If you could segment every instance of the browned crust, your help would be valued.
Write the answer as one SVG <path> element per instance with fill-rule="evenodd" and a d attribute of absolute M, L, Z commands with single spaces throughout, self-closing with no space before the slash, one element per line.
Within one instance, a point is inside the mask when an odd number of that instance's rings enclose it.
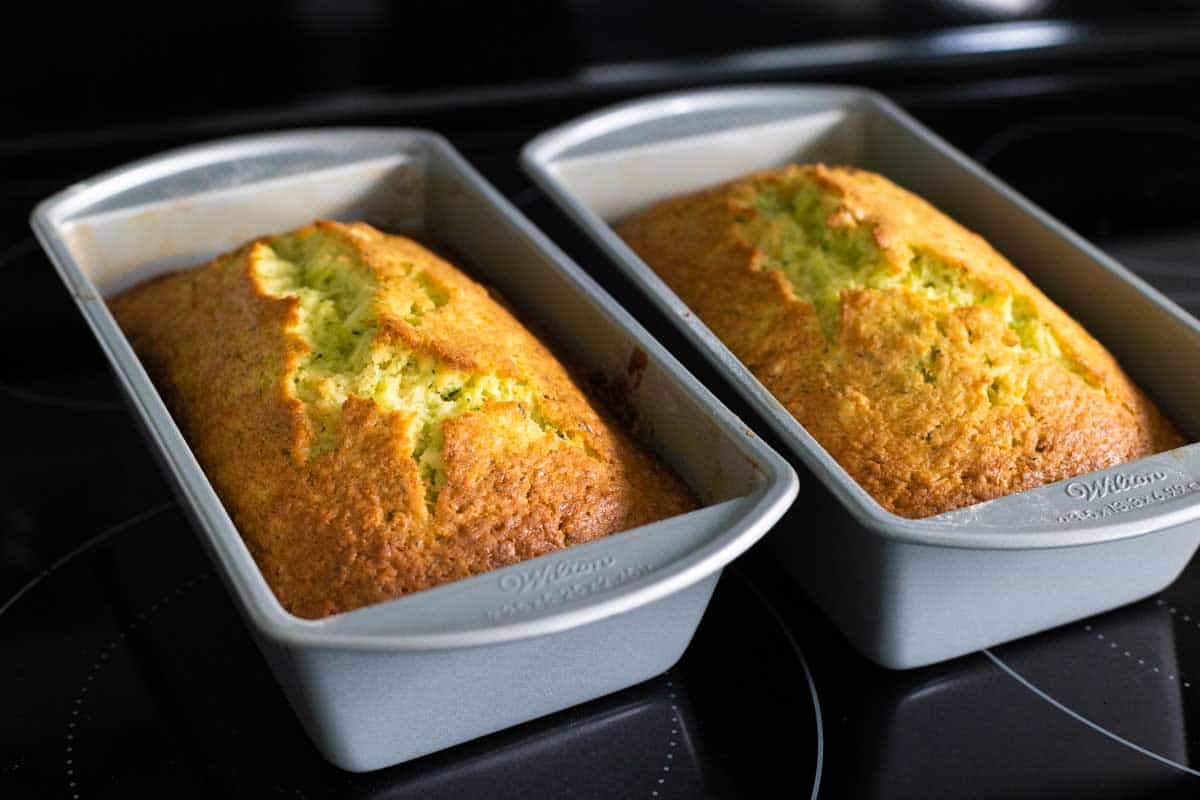
<path fill-rule="evenodd" d="M 314 433 L 304 405 L 289 392 L 284 379 L 309 347 L 291 328 L 298 316 L 298 300 L 266 294 L 251 269 L 254 243 L 212 262 L 142 284 L 114 299 L 110 306 L 173 413 L 280 602 L 295 615 L 314 618 L 378 602 L 691 510 L 696 504 L 684 484 L 599 413 L 552 354 L 478 284 L 412 240 L 384 235 L 365 225 L 318 222 L 315 229 L 349 241 L 378 284 L 379 334 L 463 370 L 482 370 L 529 380 L 542 395 L 546 415 L 587 442 L 587 450 L 549 435 L 531 442 L 509 437 L 506 421 L 527 412 L 516 403 L 489 402 L 480 410 L 449 420 L 444 427 L 447 482 L 430 514 L 402 412 L 390 412 L 353 395 L 344 405 L 333 449 L 309 455 Z M 399 277 L 404 263 L 415 263 L 449 289 L 450 301 L 415 327 L 391 309 L 408 308 L 403 295 L 411 290 Z"/>
<path fill-rule="evenodd" d="M 618 233 L 679 295 L 854 478 L 886 508 L 904 516 L 923 517 L 1142 457 L 1183 443 L 1178 433 L 1101 345 L 987 243 L 920 199 L 873 172 L 802 165 L 748 176 L 709 190 L 668 200 L 618 226 Z M 753 196 L 762 186 L 783 186 L 812 180 L 839 200 L 839 209 L 826 220 L 827 226 L 869 225 L 888 262 L 897 270 L 918 251 L 932 253 L 981 284 L 1025 294 L 1050 326 L 1078 372 L 1049 357 L 1018 366 L 1026 389 L 1023 404 L 991 405 L 987 396 L 989 357 L 1002 358 L 1015 337 L 993 310 L 975 304 L 961 307 L 944 319 L 935 319 L 913 293 L 904 289 L 853 289 L 843 294 L 840 327 L 832 343 L 823 335 L 811 302 L 797 297 L 783 273 L 763 269 L 764 252 L 756 241 L 747 241 L 737 221 L 755 212 Z M 932 353 L 928 382 L 911 365 Z"/>

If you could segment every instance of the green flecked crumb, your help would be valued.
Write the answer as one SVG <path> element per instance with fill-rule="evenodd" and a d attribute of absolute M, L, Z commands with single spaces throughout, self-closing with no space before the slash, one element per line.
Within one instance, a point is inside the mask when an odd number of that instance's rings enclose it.
<path fill-rule="evenodd" d="M 758 244 L 764 256 L 764 268 L 783 272 L 797 297 L 812 304 L 825 339 L 834 346 L 840 329 L 843 293 L 856 289 L 900 289 L 918 293 L 939 304 L 945 312 L 968 305 L 984 305 L 995 309 L 1018 338 L 1020 348 L 1060 361 L 1065 367 L 1095 385 L 1087 371 L 1063 351 L 1051 326 L 1040 318 L 1031 299 L 1015 293 L 1000 293 L 970 277 L 959 267 L 927 251 L 917 250 L 909 262 L 898 269 L 887 261 L 869 225 L 828 226 L 827 219 L 838 210 L 840 198 L 811 184 L 786 186 L 759 184 L 751 202 L 756 213 L 744 212 L 736 217 L 746 239 Z M 988 388 L 988 398 L 998 403 L 1002 392 L 997 382 Z M 927 383 L 934 383 L 933 374 L 923 364 L 920 368 Z M 939 321 L 938 330 L 944 335 L 944 324 Z"/>
<path fill-rule="evenodd" d="M 271 240 L 271 256 L 257 260 L 257 274 L 266 291 L 275 296 L 293 296 L 300 300 L 297 330 L 311 349 L 300 361 L 292 377 L 295 395 L 304 403 L 318 430 L 313 453 L 332 449 L 343 405 L 349 396 L 375 400 L 383 409 L 412 413 L 410 437 L 414 445 L 412 455 L 426 488 L 426 500 L 431 508 L 446 480 L 443 452 L 443 426 L 446 421 L 481 408 L 489 401 L 521 403 L 537 408 L 536 392 L 524 381 L 509 377 L 466 373 L 391 343 L 377 341 L 378 321 L 372 302 L 376 287 L 368 270 L 360 263 L 353 249 L 338 238 L 311 234 L 282 236 Z M 448 303 L 449 293 L 422 273 L 411 276 L 436 306 Z M 539 411 L 530 418 L 529 437 L 555 428 Z"/>

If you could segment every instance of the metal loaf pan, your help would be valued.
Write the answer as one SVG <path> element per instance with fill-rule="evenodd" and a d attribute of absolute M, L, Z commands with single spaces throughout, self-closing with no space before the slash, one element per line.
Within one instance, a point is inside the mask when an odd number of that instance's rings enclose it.
<path fill-rule="evenodd" d="M 152 157 L 75 185 L 39 205 L 31 220 L 38 237 L 95 334 L 228 588 L 287 696 L 316 745 L 333 763 L 356 772 L 394 764 L 612 692 L 664 671 L 680 657 L 697 625 L 723 566 L 761 537 L 786 509 L 797 491 L 795 473 L 692 377 L 623 310 L 476 173 L 441 137 L 422 131 L 379 129 L 302 131 L 225 140 Z M 698 511 L 389 602 L 314 621 L 295 618 L 279 605 L 149 379 L 105 305 L 104 297 L 164 270 L 199 262 L 256 236 L 293 229 L 317 217 L 366 220 L 388 231 L 421 233 L 447 245 L 532 322 L 579 368 L 625 390 L 626 399 L 650 446 L 676 469 L 705 503 Z"/>
<path fill-rule="evenodd" d="M 887 512 L 854 481 L 609 226 L 657 201 L 757 170 L 816 160 L 874 170 L 919 194 L 990 241 L 1104 343 L 1162 408 L 1194 438 L 1200 426 L 1200 325 L 1162 295 L 981 168 L 878 94 L 851 88 L 791 86 L 724 89 L 665 95 L 601 110 L 539 136 L 523 148 L 522 165 L 538 184 L 581 225 L 772 427 L 787 448 L 828 490 L 804 493 L 804 507 L 772 536 L 783 561 L 851 641 L 880 665 L 904 669 L 943 660 L 1137 600 L 1168 585 L 1186 564 L 1200 540 L 1200 444 L 926 519 L 911 520 Z"/>

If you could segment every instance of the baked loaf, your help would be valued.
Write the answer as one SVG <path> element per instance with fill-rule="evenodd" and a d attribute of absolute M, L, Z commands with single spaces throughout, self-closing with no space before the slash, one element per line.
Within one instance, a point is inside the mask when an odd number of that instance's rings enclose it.
<path fill-rule="evenodd" d="M 161 392 L 283 607 L 311 619 L 367 605 L 691 510 L 695 503 L 683 484 L 597 411 L 555 357 L 481 286 L 416 242 L 362 225 L 319 221 L 294 233 L 261 239 L 203 265 L 156 278 L 116 297 L 110 307 Z"/>
<path fill-rule="evenodd" d="M 909 517 L 923 517 L 1142 457 L 1183 443 L 1178 434 L 1103 347 L 988 244 L 921 199 L 874 173 L 809 164 L 751 175 L 700 193 L 668 200 L 619 225 L 618 232 L 849 473 L 888 510 Z"/>

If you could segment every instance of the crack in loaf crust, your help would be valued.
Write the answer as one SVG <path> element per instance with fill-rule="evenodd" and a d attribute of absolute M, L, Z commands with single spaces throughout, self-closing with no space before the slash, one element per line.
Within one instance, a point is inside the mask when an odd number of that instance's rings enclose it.
<path fill-rule="evenodd" d="M 795 166 L 751 175 L 705 191 L 665 201 L 616 227 L 619 234 L 659 274 L 820 443 L 887 510 L 909 517 L 927 516 L 1131 460 L 1183 444 L 1179 434 L 1093 338 L 984 241 L 919 198 L 878 175 L 856 169 Z"/>
<path fill-rule="evenodd" d="M 696 504 L 683 483 L 598 412 L 551 353 L 481 286 L 417 243 L 367 226 L 320 221 L 290 234 L 258 240 L 204 265 L 153 279 L 113 299 L 111 309 L 159 388 L 282 605 L 297 616 L 316 618 L 396 597 L 691 510 Z"/>

